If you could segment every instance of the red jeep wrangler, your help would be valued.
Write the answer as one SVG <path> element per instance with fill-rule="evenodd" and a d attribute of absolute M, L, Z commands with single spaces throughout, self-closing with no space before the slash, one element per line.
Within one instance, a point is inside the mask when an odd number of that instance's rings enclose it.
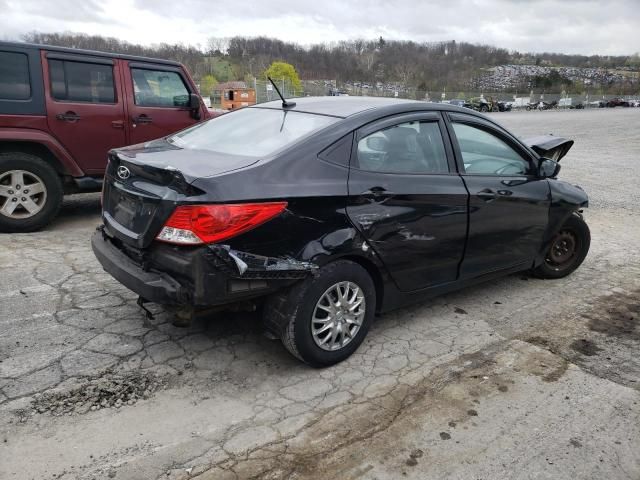
<path fill-rule="evenodd" d="M 42 228 L 55 217 L 65 194 L 100 190 L 109 149 L 143 142 L 167 135 L 211 116 L 184 66 L 173 61 L 31 44 L 0 42 L 0 232 L 27 232 Z"/>

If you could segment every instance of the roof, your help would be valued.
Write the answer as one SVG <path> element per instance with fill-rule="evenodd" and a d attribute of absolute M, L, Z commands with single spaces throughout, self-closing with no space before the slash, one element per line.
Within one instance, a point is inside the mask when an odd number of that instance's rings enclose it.
<path fill-rule="evenodd" d="M 223 82 L 216 85 L 214 89 L 216 91 L 220 90 L 235 89 L 246 89 L 247 87 L 246 82 L 242 81 L 229 81 L 227 82 Z"/>
<path fill-rule="evenodd" d="M 180 62 L 170 60 L 140 56 L 107 52 L 97 51 L 82 49 L 72 48 L 21 42 L 12 42 L 0 41 L 0 47 L 11 47 L 28 48 L 65 53 L 78 54 L 101 57 L 114 58 L 169 65 L 180 66 Z"/>
<path fill-rule="evenodd" d="M 325 96 L 327 97 L 305 97 L 289 99 L 297 105 L 289 110 L 341 117 L 346 117 L 360 113 L 368 110 L 398 106 L 406 106 L 410 110 L 439 110 L 462 111 L 459 107 L 420 101 L 392 98 L 355 96 L 344 97 Z M 282 108 L 282 102 L 278 100 L 260 104 L 249 108 Z"/>

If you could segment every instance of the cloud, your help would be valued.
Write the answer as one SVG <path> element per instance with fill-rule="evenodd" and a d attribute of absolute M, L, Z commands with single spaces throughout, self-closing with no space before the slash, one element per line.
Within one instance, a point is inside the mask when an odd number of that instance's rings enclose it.
<path fill-rule="evenodd" d="M 489 44 L 513 50 L 537 52 L 548 51 L 591 54 L 632 54 L 640 48 L 640 34 L 635 21 L 640 13 L 640 2 L 636 0 L 611 0 L 605 4 L 598 0 L 448 0 L 439 2 L 414 0 L 331 0 L 308 2 L 297 0 L 249 0 L 239 3 L 204 0 L 184 0 L 177 2 L 150 0 L 58 0 L 54 2 L 43 0 L 0 0 L 5 5 L 0 23 L 0 32 L 15 38 L 28 31 L 75 31 L 113 36 L 133 42 L 147 44 L 165 42 L 205 45 L 209 37 L 251 36 L 266 35 L 305 45 L 357 38 L 384 38 L 423 41 L 454 40 Z"/>

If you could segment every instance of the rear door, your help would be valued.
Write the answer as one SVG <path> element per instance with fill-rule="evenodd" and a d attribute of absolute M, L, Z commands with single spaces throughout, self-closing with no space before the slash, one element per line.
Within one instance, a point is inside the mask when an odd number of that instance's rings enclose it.
<path fill-rule="evenodd" d="M 41 52 L 45 78 L 45 91 L 47 111 L 47 120 L 50 131 L 71 154 L 84 171 L 89 174 L 103 174 L 107 161 L 107 153 L 109 149 L 126 145 L 127 141 L 124 120 L 124 107 L 123 94 L 119 80 L 118 61 L 110 58 L 52 52 Z"/>
<path fill-rule="evenodd" d="M 192 111 L 189 107 L 189 93 L 196 93 L 180 68 L 167 65 L 157 65 L 138 62 L 128 62 L 124 77 L 128 95 L 128 121 L 130 132 L 131 143 L 135 144 L 162 137 L 178 131 L 197 122 L 193 117 Z"/>
<path fill-rule="evenodd" d="M 449 114 L 451 121 L 451 132 L 459 169 L 470 194 L 469 207 L 469 236 L 464 260 L 461 269 L 461 278 L 474 277 L 488 272 L 520 266 L 527 268 L 533 260 L 541 245 L 543 234 L 547 226 L 550 201 L 550 192 L 547 180 L 538 178 L 533 158 L 510 134 L 488 122 L 473 116 L 458 114 Z"/>
<path fill-rule="evenodd" d="M 444 124 L 439 112 L 401 115 L 370 124 L 357 132 L 350 163 L 348 215 L 386 266 L 400 290 L 411 291 L 456 280 L 464 249 L 467 225 L 467 192 L 461 177 L 456 173 L 449 141 L 443 141 Z"/>

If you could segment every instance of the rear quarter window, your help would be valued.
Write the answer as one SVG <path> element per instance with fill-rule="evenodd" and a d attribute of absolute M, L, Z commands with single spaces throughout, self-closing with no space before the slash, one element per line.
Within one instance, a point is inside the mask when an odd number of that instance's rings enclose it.
<path fill-rule="evenodd" d="M 14 52 L 0 52 L 0 99 L 7 100 L 26 100 L 31 98 L 31 90 L 29 70 L 28 57 L 26 54 Z"/>

